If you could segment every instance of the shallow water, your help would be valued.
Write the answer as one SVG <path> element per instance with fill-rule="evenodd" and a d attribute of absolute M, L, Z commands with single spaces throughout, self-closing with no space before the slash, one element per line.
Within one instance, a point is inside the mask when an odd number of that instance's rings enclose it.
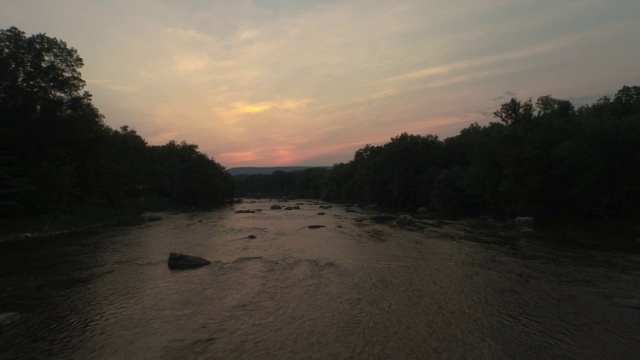
<path fill-rule="evenodd" d="M 616 304 L 614 298 L 640 298 L 640 259 L 638 255 L 559 248 L 534 240 L 521 240 L 502 228 L 486 229 L 464 223 L 450 223 L 441 228 L 411 229 L 370 222 L 363 214 L 349 213 L 338 207 L 322 210 L 307 201 L 299 210 L 270 210 L 271 201 L 237 204 L 234 209 L 263 209 L 257 213 L 238 214 L 230 209 L 188 214 L 162 214 L 162 221 L 62 239 L 0 243 L 0 312 L 17 311 L 23 316 L 18 323 L 0 335 L 0 358 L 156 359 L 259 358 L 473 358 L 529 359 L 552 358 L 635 359 L 640 352 L 640 311 Z M 198 270 L 169 271 L 165 259 L 174 251 L 207 258 L 213 263 Z M 317 229 L 309 229 L 308 225 L 326 225 Z"/>

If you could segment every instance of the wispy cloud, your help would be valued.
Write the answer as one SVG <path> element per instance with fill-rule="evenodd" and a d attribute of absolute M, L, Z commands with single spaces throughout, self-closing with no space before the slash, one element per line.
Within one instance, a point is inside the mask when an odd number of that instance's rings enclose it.
<path fill-rule="evenodd" d="M 297 100 L 290 99 L 278 102 L 268 101 L 250 103 L 242 101 L 237 101 L 231 104 L 231 113 L 238 114 L 256 114 L 272 110 L 296 110 L 304 107 L 312 100 L 308 99 L 303 99 Z"/>
<path fill-rule="evenodd" d="M 90 85 L 101 87 L 107 89 L 121 92 L 130 93 L 135 92 L 139 90 L 139 88 L 128 84 L 120 83 L 114 80 L 106 79 L 86 79 L 86 83 Z"/>
<path fill-rule="evenodd" d="M 86 62 L 82 75 L 110 126 L 131 125 L 152 143 L 162 143 L 173 138 L 192 142 L 227 166 L 284 163 L 319 164 L 324 161 L 349 160 L 357 148 L 367 143 L 383 142 L 402 131 L 421 133 L 434 132 L 449 135 L 471 121 L 487 122 L 498 100 L 511 96 L 534 97 L 551 93 L 559 97 L 610 93 L 634 78 L 640 58 L 640 47 L 632 46 L 640 35 L 640 8 L 631 0 L 589 0 L 517 2 L 492 0 L 447 2 L 405 0 L 391 4 L 381 0 L 305 1 L 284 0 L 271 3 L 253 0 L 237 2 L 188 0 L 183 1 L 87 2 L 80 9 L 74 0 L 56 2 L 4 1 L 0 15 L 0 22 L 15 25 L 29 33 L 44 32 L 62 39 L 78 50 Z"/>

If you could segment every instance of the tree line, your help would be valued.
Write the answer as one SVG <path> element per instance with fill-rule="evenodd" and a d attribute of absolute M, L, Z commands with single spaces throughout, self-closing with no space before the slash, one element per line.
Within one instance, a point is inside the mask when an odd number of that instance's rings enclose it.
<path fill-rule="evenodd" d="M 546 96 L 522 101 L 515 98 L 501 105 L 494 115 L 499 121 L 483 125 L 474 122 L 455 136 L 443 140 L 434 135 L 415 135 L 403 133 L 380 146 L 367 145 L 355 153 L 353 160 L 335 165 L 328 171 L 310 169 L 294 173 L 276 173 L 264 176 L 235 176 L 234 180 L 241 196 L 253 193 L 274 196 L 319 197 L 329 201 L 349 203 L 376 204 L 385 208 L 411 211 L 420 207 L 451 216 L 482 214 L 498 216 L 533 216 L 545 219 L 621 219 L 638 217 L 640 211 L 640 86 L 623 86 L 612 98 L 606 96 L 576 109 L 570 101 Z"/>
<path fill-rule="evenodd" d="M 10 216 L 53 212 L 79 202 L 94 201 L 117 205 L 128 199 L 149 195 L 169 197 L 179 204 L 194 206 L 219 206 L 233 199 L 233 184 L 230 176 L 220 164 L 199 151 L 197 145 L 173 141 L 161 146 L 151 146 L 134 130 L 126 126 L 114 130 L 105 124 L 103 116 L 93 104 L 91 94 L 84 90 L 85 83 L 80 74 L 83 62 L 75 49 L 58 39 L 39 34 L 29 36 L 15 27 L 0 31 L 0 216 Z"/>
<path fill-rule="evenodd" d="M 570 101 L 544 96 L 535 101 L 512 98 L 493 113 L 499 121 L 484 125 L 472 124 L 455 136 L 443 140 L 434 135 L 400 134 L 381 146 L 368 145 L 355 152 L 353 160 L 327 168 L 311 168 L 291 173 L 277 171 L 270 175 L 230 176 L 220 164 L 199 151 L 197 145 L 173 141 L 161 146 L 152 146 L 126 125 L 115 130 L 105 125 L 103 116 L 93 104 L 80 73 L 83 63 L 77 52 L 63 41 L 40 34 L 29 36 L 15 27 L 0 31 L 0 215 L 9 216 L 52 212 L 79 202 L 101 202 L 117 205 L 129 199 L 150 195 L 167 197 L 178 203 L 191 206 L 218 206 L 232 201 L 235 187 L 239 196 L 289 196 L 324 199 L 328 201 L 373 204 L 386 208 L 410 211 L 422 207 L 448 215 L 492 214 L 499 216 L 529 215 L 545 218 L 567 218 L 608 219 L 637 217 L 640 211 L 640 109 L 640 86 L 624 86 L 612 97 L 605 97 L 576 109 Z"/>

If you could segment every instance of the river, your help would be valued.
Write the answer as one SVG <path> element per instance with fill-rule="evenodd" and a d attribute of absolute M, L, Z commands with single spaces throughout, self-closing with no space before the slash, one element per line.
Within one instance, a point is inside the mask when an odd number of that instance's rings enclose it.
<path fill-rule="evenodd" d="M 393 358 L 554 359 L 636 359 L 640 353 L 640 310 L 616 304 L 616 299 L 640 298 L 640 256 L 631 253 L 597 251 L 556 246 L 535 238 L 521 239 L 514 231 L 499 225 L 483 226 L 470 222 L 446 222 L 442 226 L 418 228 L 375 223 L 363 214 L 347 212 L 337 205 L 327 210 L 307 201 L 297 210 L 270 210 L 271 201 L 246 201 L 231 208 L 208 212 L 161 214 L 162 220 L 131 227 L 116 228 L 62 238 L 4 242 L 0 244 L 0 313 L 11 311 L 21 313 L 21 320 L 0 334 L 0 359 L 191 359 L 232 358 L 280 359 Z M 181 252 L 210 259 L 212 264 L 195 270 L 169 270 L 166 262 L 169 252 Z M 254 213 L 237 213 L 233 210 L 261 210 Z M 325 225 L 312 230 L 308 225 Z"/>

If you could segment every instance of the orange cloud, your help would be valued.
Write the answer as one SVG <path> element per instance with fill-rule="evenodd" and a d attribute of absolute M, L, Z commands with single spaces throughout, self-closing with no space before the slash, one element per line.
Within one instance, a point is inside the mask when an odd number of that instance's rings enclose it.
<path fill-rule="evenodd" d="M 231 105 L 235 108 L 235 113 L 246 114 L 253 114 L 262 112 L 267 111 L 273 108 L 274 104 L 269 102 L 251 103 L 240 102 L 236 102 Z"/>
<path fill-rule="evenodd" d="M 216 157 L 219 158 L 221 163 L 240 164 L 263 159 L 263 157 L 259 154 L 259 150 L 246 150 L 248 151 L 221 153 Z"/>
<path fill-rule="evenodd" d="M 231 104 L 233 108 L 233 112 L 237 114 L 254 114 L 263 112 L 268 111 L 274 109 L 295 110 L 305 106 L 311 100 L 307 99 L 302 99 L 300 100 L 287 100 L 280 102 L 271 102 L 269 101 L 253 103 L 249 103 L 242 101 L 238 101 Z"/>

